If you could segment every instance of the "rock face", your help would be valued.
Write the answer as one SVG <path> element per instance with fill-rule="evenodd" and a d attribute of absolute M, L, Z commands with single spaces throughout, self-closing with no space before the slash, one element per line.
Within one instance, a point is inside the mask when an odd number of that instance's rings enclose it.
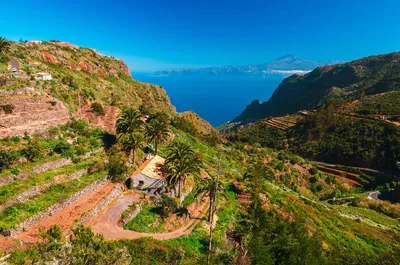
<path fill-rule="evenodd" d="M 64 106 L 62 102 L 51 97 L 47 96 L 38 96 L 34 97 L 30 96 L 15 96 L 11 97 L 8 96 L 4 97 L 0 97 L 0 137 L 15 136 L 23 136 L 25 132 L 31 134 L 37 131 L 43 131 L 49 128 L 49 127 L 64 124 L 70 120 L 71 116 L 70 111 Z"/>
<path fill-rule="evenodd" d="M 78 111 L 75 116 L 79 119 L 82 114 L 82 118 L 83 118 L 89 121 L 90 123 L 95 125 L 103 129 L 108 132 L 113 134 L 116 133 L 116 121 L 118 116 L 120 112 L 119 108 L 112 106 L 105 106 L 103 107 L 105 115 L 101 116 L 96 115 L 91 109 L 90 105 L 84 105 L 81 112 Z"/>
<path fill-rule="evenodd" d="M 119 73 L 123 73 L 128 76 L 131 76 L 128 68 L 123 61 L 115 58 L 102 55 L 98 53 L 93 49 L 81 48 L 73 44 L 65 42 L 53 42 L 40 45 L 35 45 L 33 49 L 28 50 L 32 58 L 27 58 L 26 61 L 31 65 L 37 65 L 38 62 L 33 58 L 39 58 L 46 63 L 58 64 L 67 67 L 70 69 L 92 73 L 102 76 L 111 76 L 118 77 Z M 25 46 L 32 47 L 31 45 L 27 45 Z"/>
<path fill-rule="evenodd" d="M 14 57 L 20 64 L 24 74 L 16 79 L 9 72 L 7 62 L 0 62 L 0 86 L 6 91 L 11 91 L 28 85 L 60 99 L 72 112 L 80 108 L 78 98 L 83 102 L 101 101 L 104 106 L 108 105 L 122 107 L 132 106 L 138 108 L 143 105 L 150 112 L 164 111 L 169 112 L 176 112 L 166 92 L 161 86 L 142 82 L 132 79 L 128 66 L 122 60 L 109 56 L 103 55 L 90 48 L 84 48 L 65 42 L 44 42 L 36 44 L 28 43 L 24 44 L 12 43 L 11 48 L 11 53 L 19 55 Z M 45 72 L 51 74 L 53 80 L 37 82 L 30 80 L 30 75 L 39 72 Z M 1 76 L 3 71 L 5 75 Z"/>

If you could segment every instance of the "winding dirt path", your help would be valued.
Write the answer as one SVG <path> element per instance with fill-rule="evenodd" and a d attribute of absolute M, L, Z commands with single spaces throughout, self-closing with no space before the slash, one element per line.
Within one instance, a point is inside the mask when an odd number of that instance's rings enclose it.
<path fill-rule="evenodd" d="M 135 239 L 145 237 L 151 237 L 158 240 L 167 240 L 190 234 L 198 223 L 201 221 L 201 217 L 205 214 L 208 208 L 208 201 L 203 202 L 199 207 L 195 207 L 191 212 L 192 219 L 184 226 L 179 229 L 166 233 L 145 233 L 128 230 L 124 230 L 122 226 L 118 223 L 123 212 L 135 201 L 139 201 L 142 195 L 135 193 L 131 193 L 125 195 L 119 199 L 97 218 L 92 228 L 96 232 L 102 234 L 107 239 Z"/>
<path fill-rule="evenodd" d="M 96 190 L 92 192 L 87 194 L 73 203 L 67 207 L 44 219 L 40 221 L 25 231 L 15 236 L 15 238 L 19 239 L 25 242 L 30 242 L 32 243 L 40 241 L 39 234 L 39 228 L 43 228 L 46 230 L 51 226 L 56 224 L 60 226 L 61 230 L 63 231 L 72 226 L 75 220 L 81 218 L 82 214 L 90 210 L 98 204 L 102 199 L 105 196 L 114 188 L 115 184 L 109 182 Z"/>

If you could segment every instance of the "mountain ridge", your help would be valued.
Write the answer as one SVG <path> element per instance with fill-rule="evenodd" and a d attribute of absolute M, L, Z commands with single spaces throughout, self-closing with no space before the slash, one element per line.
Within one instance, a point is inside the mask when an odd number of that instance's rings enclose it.
<path fill-rule="evenodd" d="M 292 54 L 288 54 L 283 56 L 282 56 L 273 61 L 261 64 L 245 65 L 241 65 L 235 66 L 229 65 L 209 67 L 199 68 L 183 68 L 163 70 L 155 72 L 155 75 L 162 76 L 182 76 L 205 75 L 212 75 L 216 76 L 221 75 L 261 75 L 278 74 L 286 76 L 297 73 L 298 74 L 305 74 L 318 66 L 329 65 L 333 62 L 339 62 L 337 61 L 332 61 L 325 63 L 306 60 Z"/>
<path fill-rule="evenodd" d="M 270 116 L 276 116 L 294 113 L 300 110 L 309 110 L 314 108 L 323 100 L 328 97 L 345 98 L 356 98 L 363 94 L 372 95 L 399 89 L 400 81 L 400 52 L 371 56 L 352 61 L 347 63 L 328 66 L 321 66 L 304 75 L 293 75 L 284 79 L 267 102 L 263 102 L 256 100 L 252 101 L 239 116 L 234 119 L 233 122 L 250 122 Z"/>

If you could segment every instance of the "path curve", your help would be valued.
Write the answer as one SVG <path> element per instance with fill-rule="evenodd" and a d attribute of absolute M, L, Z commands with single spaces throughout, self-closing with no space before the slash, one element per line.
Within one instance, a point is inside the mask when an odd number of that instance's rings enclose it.
<path fill-rule="evenodd" d="M 93 231 L 103 235 L 107 239 L 136 239 L 144 237 L 151 237 L 158 240 L 166 240 L 176 238 L 185 235 L 189 235 L 201 220 L 200 218 L 205 214 L 208 208 L 208 201 L 202 203 L 202 204 L 192 215 L 195 219 L 190 220 L 189 223 L 179 229 L 166 233 L 147 233 L 137 232 L 129 230 L 125 230 L 119 223 L 120 218 L 123 212 L 135 201 L 139 201 L 142 195 L 137 193 L 130 193 L 124 195 L 108 208 L 102 215 L 98 217 L 97 222 L 92 227 Z"/>

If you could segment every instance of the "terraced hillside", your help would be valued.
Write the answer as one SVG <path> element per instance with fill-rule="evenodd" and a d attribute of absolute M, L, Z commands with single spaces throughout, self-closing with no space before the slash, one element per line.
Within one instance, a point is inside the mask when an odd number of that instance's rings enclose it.
<path fill-rule="evenodd" d="M 71 110 L 75 111 L 86 102 L 101 101 L 104 105 L 123 106 L 144 106 L 149 110 L 165 111 L 169 112 L 175 110 L 163 88 L 159 86 L 140 82 L 132 79 L 128 68 L 122 60 L 100 54 L 93 49 L 83 48 L 72 44 L 61 42 L 42 42 L 41 44 L 29 43 L 20 44 L 12 42 L 9 55 L 16 59 L 20 65 L 21 73 L 16 80 L 10 74 L 8 58 L 4 53 L 0 60 L 0 84 L 2 89 L 13 90 L 17 88 L 30 87 L 41 89 L 62 101 Z M 46 72 L 52 74 L 52 81 L 34 81 L 32 75 L 39 72 Z"/>
<path fill-rule="evenodd" d="M 269 118 L 265 120 L 265 123 L 270 126 L 281 130 L 285 131 L 292 127 L 296 125 L 298 118 L 296 120 L 296 117 L 292 116 L 281 116 L 283 117 L 279 117 Z"/>
<path fill-rule="evenodd" d="M 6 236 L 11 235 L 16 236 L 24 231 L 29 231 L 32 226 L 88 194 L 103 188 L 108 182 L 105 178 L 107 174 L 98 162 L 104 159 L 104 151 L 100 148 L 102 144 L 100 131 L 90 129 L 83 122 L 74 122 L 60 128 L 54 127 L 43 133 L 48 133 L 48 138 L 33 138 L 27 137 L 23 138 L 15 137 L 2 140 L 2 151 L 15 161 L 8 165 L 2 165 L 12 167 L 2 171 L 0 175 L 0 232 Z M 68 140 L 56 140 L 60 135 L 67 136 Z M 4 146 L 9 146 L 9 149 L 4 149 Z"/>
<path fill-rule="evenodd" d="M 32 134 L 36 131 L 46 131 L 49 127 L 67 123 L 71 119 L 71 114 L 61 101 L 49 96 L 42 96 L 38 93 L 32 95 L 21 95 L 0 97 L 0 104 L 3 108 L 0 114 L 0 137 L 15 136 L 22 136 L 26 133 Z"/>

